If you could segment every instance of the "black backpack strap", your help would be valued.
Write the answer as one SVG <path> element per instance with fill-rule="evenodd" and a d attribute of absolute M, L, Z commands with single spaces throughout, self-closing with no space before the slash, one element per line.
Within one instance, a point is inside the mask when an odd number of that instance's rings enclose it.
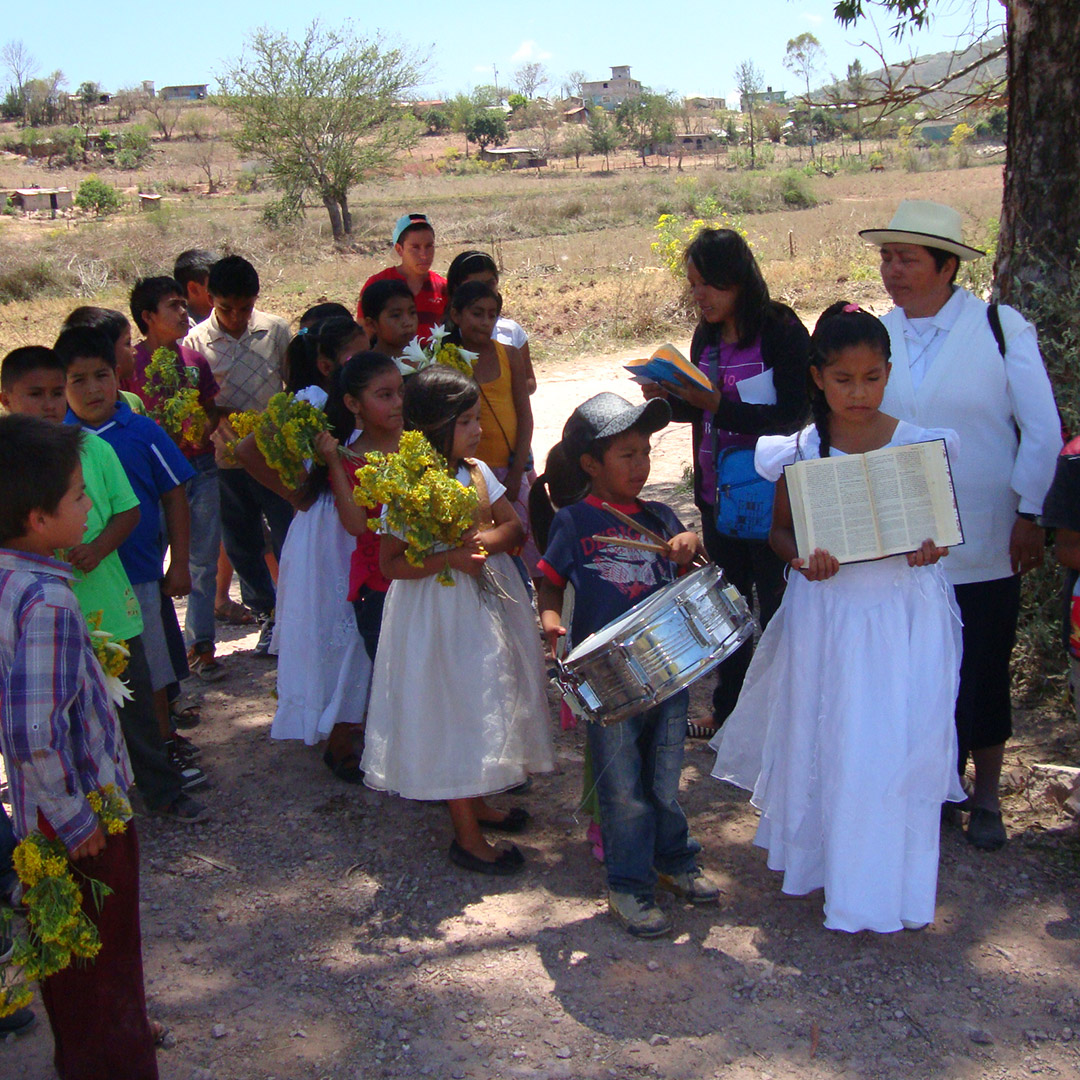
<path fill-rule="evenodd" d="M 1002 358 L 1006 357 L 1006 343 L 1000 319 L 998 302 L 990 302 L 987 307 L 987 315 L 988 321 Z"/>

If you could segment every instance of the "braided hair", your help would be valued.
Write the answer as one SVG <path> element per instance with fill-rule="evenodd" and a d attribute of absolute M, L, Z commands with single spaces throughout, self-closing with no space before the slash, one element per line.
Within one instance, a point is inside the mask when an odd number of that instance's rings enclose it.
<path fill-rule="evenodd" d="M 821 371 L 835 360 L 840 351 L 854 346 L 865 345 L 877 350 L 887 362 L 891 354 L 891 343 L 885 326 L 871 313 L 848 301 L 840 300 L 826 308 L 817 321 L 811 339 L 810 368 Z M 807 381 L 811 415 L 819 436 L 821 458 L 828 457 L 830 450 L 830 408 L 824 393 L 811 378 Z"/>

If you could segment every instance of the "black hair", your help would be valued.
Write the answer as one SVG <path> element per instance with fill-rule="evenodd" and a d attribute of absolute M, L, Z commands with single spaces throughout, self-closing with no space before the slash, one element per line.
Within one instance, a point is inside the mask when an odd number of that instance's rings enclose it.
<path fill-rule="evenodd" d="M 82 430 L 75 426 L 52 423 L 39 418 L 20 415 L 0 416 L 0 546 L 27 535 L 29 516 L 36 510 L 53 514 L 70 487 L 73 475 L 80 462 Z"/>
<path fill-rule="evenodd" d="M 406 283 L 399 279 L 381 279 L 368 285 L 363 290 L 360 297 L 360 305 L 362 316 L 366 319 L 376 320 L 393 297 L 401 297 L 416 300 Z"/>
<path fill-rule="evenodd" d="M 307 309 L 299 318 L 299 327 L 311 326 L 325 319 L 341 317 L 350 318 L 354 315 L 345 305 L 335 302 L 321 302 Z"/>
<path fill-rule="evenodd" d="M 348 408 L 344 400 L 346 395 L 359 398 L 374 378 L 385 373 L 398 370 L 394 360 L 386 355 L 368 350 L 355 354 L 331 376 L 328 398 L 324 410 L 329 420 L 331 434 L 343 445 L 355 429 L 358 419 Z M 304 500 L 313 500 L 329 488 L 329 473 L 325 465 L 313 465 L 303 488 Z"/>
<path fill-rule="evenodd" d="M 207 288 L 211 295 L 223 298 L 250 298 L 258 296 L 260 289 L 260 283 L 257 271 L 249 261 L 238 255 L 232 255 L 219 259 L 210 267 Z"/>
<path fill-rule="evenodd" d="M 295 393 L 311 385 L 324 386 L 324 377 L 316 365 L 320 355 L 336 360 L 341 349 L 351 339 L 363 330 L 352 316 L 326 318 L 319 322 L 300 329 L 287 346 L 284 362 L 286 392 Z"/>
<path fill-rule="evenodd" d="M 468 277 L 474 274 L 491 273 L 498 279 L 499 273 L 494 259 L 486 253 L 478 250 L 472 250 L 461 253 L 454 258 L 447 271 L 446 279 L 447 285 L 448 307 L 453 298 L 455 293 L 465 282 Z"/>
<path fill-rule="evenodd" d="M 822 311 L 811 336 L 810 367 L 820 371 L 836 359 L 836 354 L 846 348 L 863 345 L 876 349 L 887 363 L 891 355 L 891 345 L 888 331 L 874 315 L 845 300 L 839 300 Z M 820 457 L 828 457 L 830 448 L 830 409 L 824 393 L 808 375 L 808 393 L 812 417 L 820 439 Z"/>
<path fill-rule="evenodd" d="M 396 244 L 403 243 L 406 236 L 411 233 L 423 230 L 430 231 L 434 237 L 435 230 L 429 221 L 425 219 L 423 220 L 416 220 L 406 227 L 399 235 Z"/>
<path fill-rule="evenodd" d="M 496 303 L 496 314 L 501 313 L 502 303 L 502 297 L 497 291 L 485 282 L 475 281 L 462 283 L 455 293 L 452 300 L 447 302 L 445 324 L 449 329 L 448 340 L 455 344 L 461 345 L 460 328 L 452 318 L 451 308 L 459 312 L 467 308 L 480 299 L 494 299 Z"/>
<path fill-rule="evenodd" d="M 923 245 L 926 251 L 930 254 L 934 261 L 936 269 L 940 272 L 950 258 L 955 260 L 955 265 L 949 280 L 951 286 L 955 281 L 959 271 L 961 261 L 955 253 L 939 248 L 931 247 Z"/>
<path fill-rule="evenodd" d="M 177 295 L 186 301 L 186 294 L 184 289 L 176 279 L 166 276 L 157 276 L 139 279 L 133 287 L 130 296 L 130 310 L 137 327 L 144 335 L 147 331 L 147 326 L 141 314 L 147 311 L 156 311 L 160 302 L 168 296 Z"/>
<path fill-rule="evenodd" d="M 105 334 L 114 350 L 126 329 L 130 334 L 130 323 L 124 314 L 115 310 L 92 306 L 80 306 L 69 313 L 62 326 L 62 330 L 78 327 L 93 329 Z"/>
<path fill-rule="evenodd" d="M 688 245 L 684 254 L 684 263 L 694 265 L 707 285 L 720 289 L 737 289 L 735 320 L 740 348 L 750 346 L 759 336 L 770 305 L 769 291 L 748 242 L 737 232 L 730 229 L 702 229 Z M 703 320 L 700 325 L 711 335 L 719 331 Z"/>
<path fill-rule="evenodd" d="M 83 326 L 74 326 L 62 330 L 53 346 L 54 352 L 62 363 L 65 371 L 77 360 L 89 358 L 103 360 L 115 373 L 116 367 L 115 346 L 101 330 Z"/>
<path fill-rule="evenodd" d="M 0 365 L 0 389 L 8 391 L 24 377 L 34 371 L 43 370 L 57 371 L 63 373 L 65 369 L 63 363 L 53 350 L 43 346 L 23 346 L 13 350 L 6 355 Z"/>
<path fill-rule="evenodd" d="M 188 249 L 177 256 L 173 270 L 173 276 L 183 289 L 186 295 L 187 284 L 192 281 L 202 284 L 206 284 L 211 267 L 219 260 L 220 256 L 211 251 L 204 249 Z"/>
<path fill-rule="evenodd" d="M 403 406 L 404 428 L 411 430 L 419 430 L 440 453 L 453 465 L 451 458 L 457 418 L 480 400 L 480 390 L 475 381 L 457 370 L 437 363 L 406 379 Z"/>

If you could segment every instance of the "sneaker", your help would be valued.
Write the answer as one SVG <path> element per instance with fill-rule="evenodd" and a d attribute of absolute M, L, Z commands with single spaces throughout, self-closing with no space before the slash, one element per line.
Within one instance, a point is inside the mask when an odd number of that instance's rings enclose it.
<path fill-rule="evenodd" d="M 191 672 L 203 681 L 212 682 L 219 680 L 225 677 L 227 673 L 225 666 L 215 657 L 213 647 L 203 648 L 194 645 L 188 652 L 188 665 Z"/>
<path fill-rule="evenodd" d="M 976 806 L 971 812 L 966 832 L 966 838 L 971 845 L 980 850 L 993 851 L 1001 849 L 1007 843 L 1007 835 L 1000 812 Z"/>
<path fill-rule="evenodd" d="M 608 909 L 633 937 L 650 938 L 664 935 L 671 930 L 671 923 L 651 897 L 608 890 Z"/>
<path fill-rule="evenodd" d="M 171 763 L 180 768 L 184 768 L 194 765 L 200 752 L 189 740 L 179 741 L 174 732 L 173 739 L 165 742 L 165 747 Z"/>
<path fill-rule="evenodd" d="M 182 792 L 173 803 L 152 812 L 156 815 L 167 818 L 181 824 L 194 824 L 207 820 L 211 814 L 208 808 L 192 799 Z"/>
<path fill-rule="evenodd" d="M 273 631 L 275 623 L 273 611 L 262 622 L 258 640 L 254 648 L 255 655 L 260 656 L 268 656 Z"/>
<path fill-rule="evenodd" d="M 193 761 L 199 758 L 202 754 L 202 749 L 190 739 L 174 731 L 172 739 L 179 752 L 183 753 Z"/>
<path fill-rule="evenodd" d="M 719 901 L 720 889 L 701 869 L 696 867 L 673 876 L 658 872 L 657 886 L 692 904 L 700 904 L 715 903 Z"/>
<path fill-rule="evenodd" d="M 36 1020 L 35 1015 L 30 1008 L 21 1008 L 9 1015 L 0 1019 L 0 1042 L 10 1035 L 19 1036 L 29 1033 L 34 1027 Z"/>
<path fill-rule="evenodd" d="M 206 775 L 201 768 L 195 765 L 176 748 L 175 744 L 171 741 L 166 744 L 166 751 L 169 762 L 180 774 L 182 791 L 187 791 L 204 785 L 207 781 Z"/>

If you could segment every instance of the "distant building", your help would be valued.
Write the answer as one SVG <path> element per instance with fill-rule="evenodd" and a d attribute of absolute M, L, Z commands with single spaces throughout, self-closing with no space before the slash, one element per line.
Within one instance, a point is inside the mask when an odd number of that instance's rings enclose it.
<path fill-rule="evenodd" d="M 601 107 L 607 110 L 613 110 L 625 100 L 640 96 L 642 92 L 642 84 L 630 77 L 630 66 L 612 66 L 610 79 L 603 81 L 584 82 L 581 87 L 584 103 Z"/>
<path fill-rule="evenodd" d="M 159 97 L 165 100 L 205 100 L 208 95 L 208 84 L 192 84 L 188 85 L 170 86 L 162 87 L 159 93 Z"/>
<path fill-rule="evenodd" d="M 517 147 L 488 147 L 480 150 L 478 155 L 481 160 L 502 163 L 504 167 L 512 169 L 537 168 L 547 165 L 547 159 L 541 155 L 541 151 L 535 148 Z"/>
<path fill-rule="evenodd" d="M 587 125 L 590 121 L 590 110 L 588 106 L 584 105 L 575 105 L 568 108 L 563 111 L 563 119 L 565 123 L 574 123 L 583 125 Z"/>
<path fill-rule="evenodd" d="M 51 211 L 55 214 L 59 210 L 70 209 L 73 205 L 73 194 L 68 188 L 31 188 L 29 189 L 17 189 L 10 194 L 12 205 L 26 213 Z"/>
<path fill-rule="evenodd" d="M 758 92 L 752 95 L 753 99 L 753 108 L 757 108 L 772 105 L 786 105 L 786 92 L 781 90 L 775 91 L 769 85 L 764 92 Z M 740 98 L 740 112 L 749 112 L 750 102 L 748 95 L 742 94 Z"/>

